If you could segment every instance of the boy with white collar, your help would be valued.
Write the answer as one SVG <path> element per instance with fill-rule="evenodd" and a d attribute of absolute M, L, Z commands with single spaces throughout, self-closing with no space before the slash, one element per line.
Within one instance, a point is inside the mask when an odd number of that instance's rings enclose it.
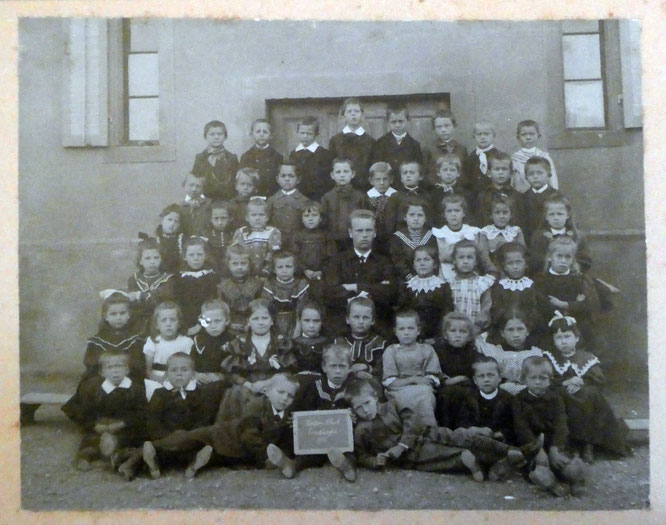
<path fill-rule="evenodd" d="M 331 163 L 334 158 L 328 150 L 320 145 L 315 139 L 319 134 L 319 121 L 314 117 L 308 116 L 299 121 L 297 128 L 297 134 L 300 142 L 289 156 L 289 160 L 293 162 L 300 177 L 299 186 L 300 191 L 310 199 L 319 202 L 325 193 L 334 187 L 329 175 Z"/>
<path fill-rule="evenodd" d="M 368 208 L 375 212 L 376 224 L 376 237 L 377 241 L 376 246 L 384 253 L 388 254 L 388 247 L 390 239 L 393 233 L 397 228 L 399 205 L 399 200 L 398 191 L 391 186 L 393 178 L 392 176 L 393 170 L 392 166 L 387 162 L 374 162 L 370 168 L 369 182 L 373 187 L 367 191 Z"/>
<path fill-rule="evenodd" d="M 181 225 L 181 230 L 186 236 L 195 235 L 201 235 L 205 230 L 210 218 L 210 212 L 211 200 L 203 194 L 203 190 L 205 182 L 205 176 L 202 174 L 189 173 L 181 184 L 185 188 L 186 194 L 180 205 Z"/>
<path fill-rule="evenodd" d="M 519 193 L 524 193 L 530 189 L 530 185 L 525 176 L 525 163 L 531 157 L 535 156 L 545 158 L 551 164 L 551 174 L 550 185 L 555 189 L 559 189 L 559 184 L 557 175 L 554 164 L 550 156 L 547 152 L 540 150 L 537 146 L 538 139 L 541 137 L 538 123 L 532 120 L 523 120 L 517 126 L 516 136 L 521 145 L 521 149 L 513 153 L 511 157 L 513 162 L 513 174 L 511 184 Z"/>
<path fill-rule="evenodd" d="M 371 163 L 371 156 L 375 141 L 366 131 L 361 124 L 363 116 L 363 107 L 360 100 L 356 98 L 346 98 L 341 106 L 340 115 L 344 118 L 345 126 L 342 131 L 331 138 L 329 144 L 331 155 L 335 158 L 347 158 L 351 160 L 353 170 L 358 176 L 352 182 L 357 189 L 367 191 L 366 175 Z"/>
<path fill-rule="evenodd" d="M 146 408 L 146 396 L 143 382 L 133 382 L 129 377 L 129 355 L 121 351 L 110 351 L 102 354 L 99 359 L 100 367 L 100 376 L 91 377 L 81 382 L 75 394 L 62 408 L 63 412 L 81 428 L 83 436 L 75 461 L 76 468 L 83 471 L 91 469 L 91 461 L 100 457 L 112 458 L 112 465 L 126 452 L 126 447 L 135 446 L 143 439 L 145 432 L 143 421 Z"/>
<path fill-rule="evenodd" d="M 148 405 L 147 426 L 150 441 L 144 441 L 142 455 L 153 479 L 160 478 L 160 460 L 169 460 L 175 463 L 187 462 L 186 477 L 193 477 L 197 471 L 209 462 L 213 449 L 209 446 L 199 447 L 186 441 L 179 444 L 176 439 L 175 444 L 166 438 L 180 431 L 204 427 L 212 424 L 223 393 L 229 385 L 225 380 L 202 385 L 197 384 L 193 358 L 187 354 L 178 352 L 169 357 L 167 364 L 166 378 L 161 388 L 155 391 Z"/>
<path fill-rule="evenodd" d="M 409 113 L 407 107 L 403 104 L 396 104 L 398 105 L 389 106 L 386 111 L 386 116 L 390 131 L 378 139 L 374 146 L 371 158 L 372 163 L 383 161 L 389 163 L 394 173 L 398 171 L 401 164 L 409 161 L 423 163 L 423 156 L 420 143 L 410 135 L 407 130 L 409 123 Z"/>
<path fill-rule="evenodd" d="M 270 141 L 272 134 L 272 129 L 269 121 L 263 118 L 254 120 L 251 127 L 250 134 L 254 141 L 254 145 L 251 147 L 241 156 L 240 163 L 241 168 L 247 167 L 255 169 L 259 174 L 259 182 L 256 186 L 257 195 L 265 196 L 270 195 L 278 189 L 275 179 L 278 172 L 279 164 L 283 161 L 283 156 L 271 146 Z"/>
<path fill-rule="evenodd" d="M 281 189 L 267 199 L 267 213 L 273 224 L 282 234 L 282 246 L 288 249 L 292 247 L 293 238 L 302 227 L 302 214 L 304 209 L 312 204 L 311 200 L 301 193 L 297 188 L 301 178 L 294 163 L 290 161 L 283 161 L 280 165 L 276 179 Z"/>
<path fill-rule="evenodd" d="M 468 155 L 465 170 L 464 169 L 465 180 L 460 179 L 462 184 L 470 191 L 477 193 L 483 187 L 483 183 L 489 175 L 489 169 L 488 156 L 494 154 L 497 150 L 494 145 L 494 141 L 496 134 L 495 126 L 491 123 L 486 121 L 480 121 L 475 123 L 473 130 L 473 137 L 476 143 L 476 148 Z"/>
<path fill-rule="evenodd" d="M 525 173 L 527 180 L 531 187 L 527 192 L 518 195 L 516 206 L 516 219 L 514 222 L 522 227 L 526 239 L 531 239 L 535 231 L 542 225 L 544 218 L 544 211 L 545 201 L 549 198 L 560 193 L 550 185 L 552 175 L 550 162 L 543 157 L 533 156 L 528 159 L 525 164 Z"/>

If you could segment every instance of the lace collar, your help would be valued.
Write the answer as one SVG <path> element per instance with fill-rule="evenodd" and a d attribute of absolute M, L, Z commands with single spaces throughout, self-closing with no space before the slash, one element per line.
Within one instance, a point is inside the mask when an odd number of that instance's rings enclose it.
<path fill-rule="evenodd" d="M 445 240 L 447 244 L 454 244 L 463 239 L 475 241 L 477 236 L 481 230 L 478 228 L 464 223 L 460 230 L 454 232 L 446 225 L 440 228 L 432 228 L 432 233 L 436 238 Z"/>
<path fill-rule="evenodd" d="M 579 363 L 572 361 L 580 353 L 577 352 L 565 360 L 563 361 L 558 360 L 553 354 L 548 351 L 544 351 L 542 354 L 548 358 L 559 375 L 564 375 L 570 368 L 579 377 L 583 377 L 589 370 L 591 368 L 596 365 L 600 365 L 600 362 L 597 357 L 591 354 L 586 354 L 582 357 L 589 357 L 584 363 Z"/>
<path fill-rule="evenodd" d="M 215 272 L 211 269 L 202 269 L 204 270 L 194 271 L 180 271 L 181 277 L 190 277 L 199 278 Z"/>
<path fill-rule="evenodd" d="M 494 224 L 491 224 L 486 226 L 481 230 L 486 236 L 490 241 L 501 235 L 507 242 L 511 242 L 517 237 L 521 230 L 519 226 L 512 225 L 508 225 L 502 229 L 497 228 Z"/>
<path fill-rule="evenodd" d="M 514 291 L 521 291 L 532 287 L 533 283 L 533 280 L 526 276 L 524 276 L 517 280 L 506 278 L 500 279 L 499 283 L 501 287 L 507 290 Z"/>
<path fill-rule="evenodd" d="M 407 283 L 407 288 L 417 293 L 424 292 L 428 292 L 433 291 L 439 288 L 445 283 L 440 277 L 436 275 L 432 275 L 432 276 L 424 278 L 417 276 L 412 277 Z"/>

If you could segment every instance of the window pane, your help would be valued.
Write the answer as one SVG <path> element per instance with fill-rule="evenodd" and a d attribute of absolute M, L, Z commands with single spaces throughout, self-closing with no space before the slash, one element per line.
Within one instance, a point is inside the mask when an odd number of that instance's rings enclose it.
<path fill-rule="evenodd" d="M 130 19 L 130 52 L 157 52 L 159 43 L 158 30 L 158 21 L 149 19 Z"/>
<path fill-rule="evenodd" d="M 141 99 L 129 99 L 129 141 L 159 141 L 159 98 L 143 98 Z"/>
<path fill-rule="evenodd" d="M 157 52 L 150 54 L 131 54 L 128 58 L 128 93 L 130 97 L 143 96 L 158 96 L 159 92 L 159 65 Z"/>
<path fill-rule="evenodd" d="M 564 76 L 565 80 L 574 79 L 597 79 L 601 78 L 601 60 L 600 53 L 599 34 L 593 35 L 563 35 L 563 42 Z"/>
<path fill-rule="evenodd" d="M 599 32 L 599 20 L 567 20 L 562 22 L 563 33 L 592 33 Z"/>
<path fill-rule="evenodd" d="M 605 119 L 603 85 L 602 81 L 581 81 L 579 82 L 565 82 L 566 128 L 574 128 L 605 127 Z"/>

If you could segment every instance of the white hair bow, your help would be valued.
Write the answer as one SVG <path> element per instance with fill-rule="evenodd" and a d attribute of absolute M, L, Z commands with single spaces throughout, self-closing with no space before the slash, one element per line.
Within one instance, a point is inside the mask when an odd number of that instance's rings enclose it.
<path fill-rule="evenodd" d="M 554 317 L 549 321 L 548 326 L 551 327 L 554 322 L 558 320 L 564 320 L 567 324 L 567 326 L 572 326 L 576 324 L 576 319 L 570 316 L 565 316 L 558 310 L 557 309 L 554 313 Z"/>
<path fill-rule="evenodd" d="M 361 292 L 354 296 L 347 299 L 347 303 L 349 304 L 350 303 L 354 300 L 358 298 L 366 298 L 371 299 L 371 296 L 365 291 L 361 291 Z"/>

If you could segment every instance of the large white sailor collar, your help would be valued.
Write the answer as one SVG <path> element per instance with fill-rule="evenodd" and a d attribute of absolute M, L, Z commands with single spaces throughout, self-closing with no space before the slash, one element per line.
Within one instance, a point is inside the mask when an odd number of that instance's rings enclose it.
<path fill-rule="evenodd" d="M 596 356 L 592 356 L 582 365 L 572 362 L 568 359 L 560 364 L 553 354 L 548 351 L 543 351 L 543 355 L 548 357 L 558 374 L 563 375 L 571 368 L 577 376 L 582 378 L 589 370 L 591 368 L 596 365 L 600 365 L 600 362 Z"/>

